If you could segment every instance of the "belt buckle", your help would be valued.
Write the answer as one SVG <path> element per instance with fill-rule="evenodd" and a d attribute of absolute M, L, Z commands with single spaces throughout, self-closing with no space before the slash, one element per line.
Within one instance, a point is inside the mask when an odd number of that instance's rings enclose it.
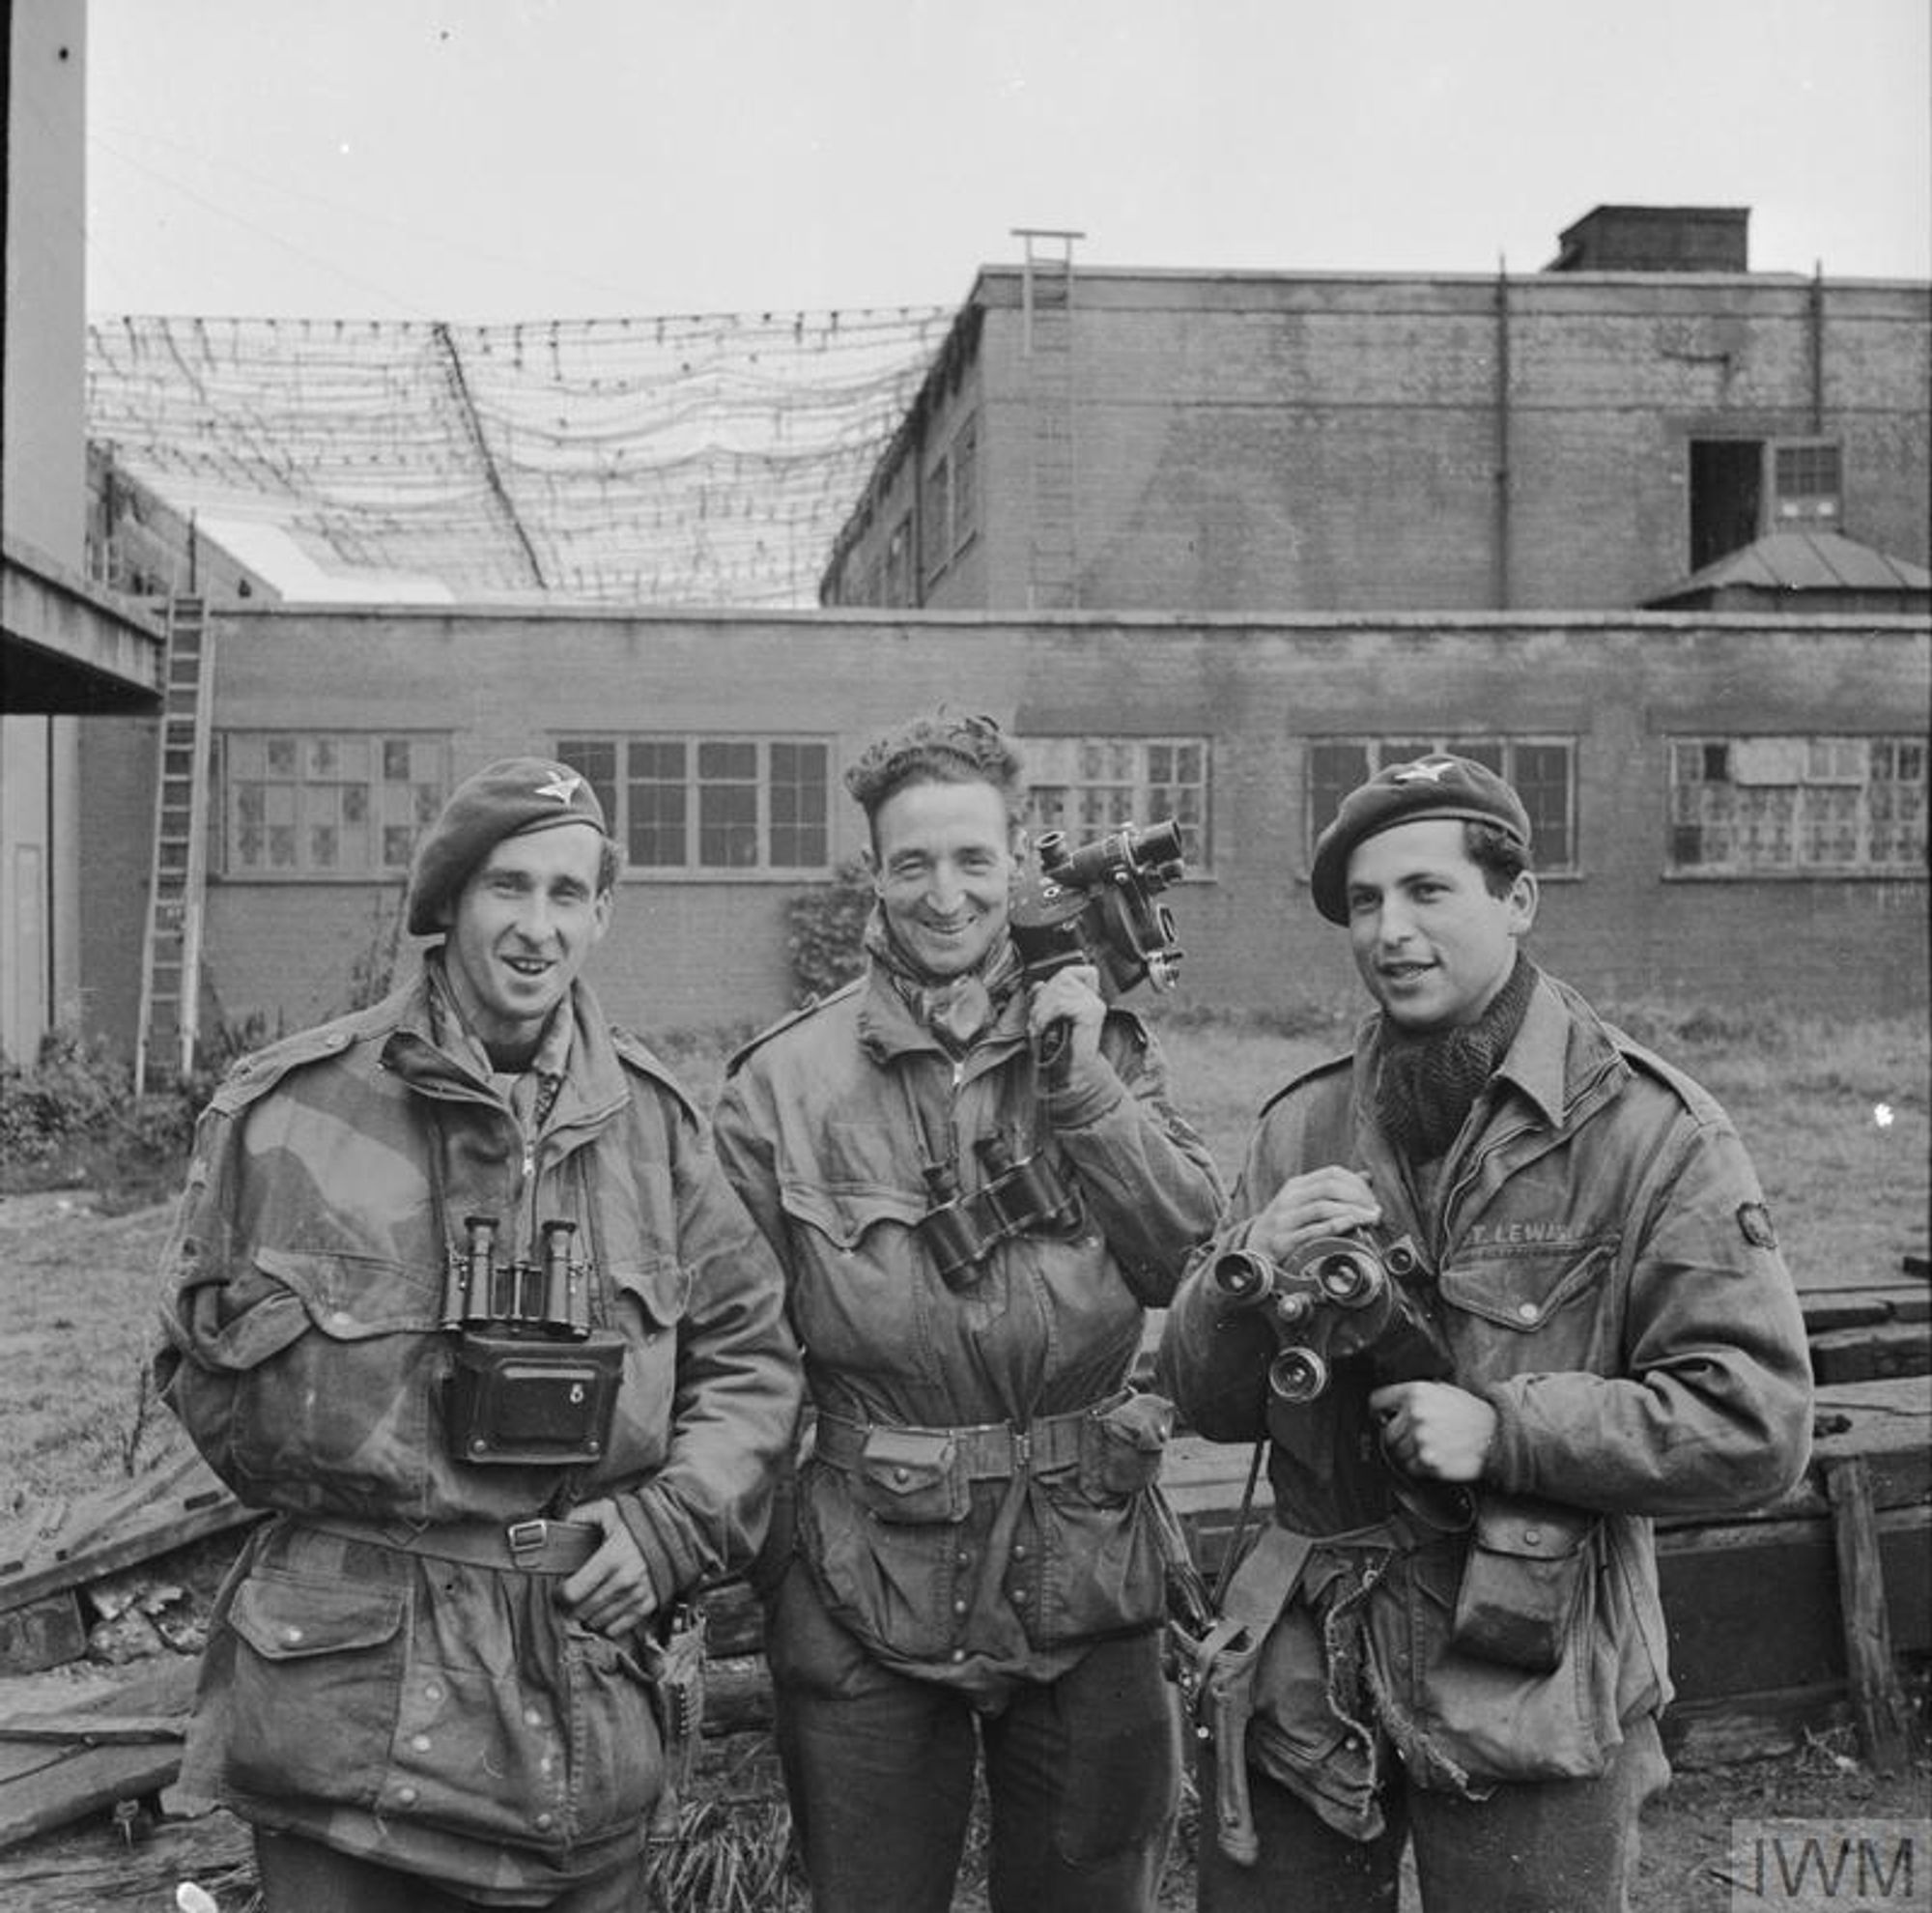
<path fill-rule="evenodd" d="M 551 1523 L 545 1518 L 531 1518 L 509 1524 L 504 1530 L 506 1543 L 514 1560 L 539 1553 L 548 1546 Z"/>
<path fill-rule="evenodd" d="M 1028 1430 L 1015 1428 L 1010 1431 L 1012 1472 L 1017 1475 L 1024 1475 L 1030 1472 L 1032 1440 Z"/>

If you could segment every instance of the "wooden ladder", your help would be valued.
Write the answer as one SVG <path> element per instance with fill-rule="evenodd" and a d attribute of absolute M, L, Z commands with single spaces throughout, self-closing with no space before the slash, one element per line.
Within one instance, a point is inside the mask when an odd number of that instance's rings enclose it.
<path fill-rule="evenodd" d="M 213 671 L 213 639 L 200 596 L 176 596 L 169 601 L 148 907 L 142 957 L 140 1009 L 135 1062 L 135 1094 L 183 1080 L 191 1070 L 197 1030 L 208 830 L 209 765 Z"/>
<path fill-rule="evenodd" d="M 1019 228 L 1012 231 L 1025 242 L 1022 291 L 1023 322 L 1022 347 L 1029 373 L 1033 478 L 1029 584 L 1029 609 L 1070 609 L 1078 606 L 1076 517 L 1077 505 L 1073 383 L 1073 243 L 1085 235 L 1071 230 Z M 1042 256 L 1036 251 L 1036 242 L 1057 243 L 1058 256 Z"/>

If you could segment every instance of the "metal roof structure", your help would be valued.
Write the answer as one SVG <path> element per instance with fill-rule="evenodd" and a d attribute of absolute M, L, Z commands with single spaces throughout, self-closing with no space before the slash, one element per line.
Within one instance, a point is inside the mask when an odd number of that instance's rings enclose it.
<path fill-rule="evenodd" d="M 1745 588 L 1762 592 L 1924 592 L 1932 588 L 1932 572 L 1908 560 L 1895 557 L 1835 531 L 1804 528 L 1776 530 L 1719 557 L 1649 603 L 1653 609 L 1680 602 L 1691 595 Z"/>

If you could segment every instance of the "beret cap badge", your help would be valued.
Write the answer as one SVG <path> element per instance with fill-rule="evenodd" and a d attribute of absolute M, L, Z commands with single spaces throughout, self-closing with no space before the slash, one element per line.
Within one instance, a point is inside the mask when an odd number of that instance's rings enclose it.
<path fill-rule="evenodd" d="M 1445 817 L 1493 825 L 1515 839 L 1527 850 L 1532 840 L 1528 814 L 1514 789 L 1496 772 L 1472 759 L 1448 754 L 1435 754 L 1385 768 L 1347 794 L 1333 818 L 1318 839 L 1311 872 L 1311 893 L 1318 911 L 1330 922 L 1347 924 L 1347 871 L 1350 855 L 1358 843 L 1401 823 Z"/>
<path fill-rule="evenodd" d="M 412 935 L 434 935 L 444 927 L 448 911 L 468 878 L 497 843 L 508 838 L 570 824 L 583 823 L 608 836 L 605 814 L 593 788 L 582 775 L 553 759 L 515 757 L 490 764 L 459 785 L 415 849 L 405 921 Z"/>

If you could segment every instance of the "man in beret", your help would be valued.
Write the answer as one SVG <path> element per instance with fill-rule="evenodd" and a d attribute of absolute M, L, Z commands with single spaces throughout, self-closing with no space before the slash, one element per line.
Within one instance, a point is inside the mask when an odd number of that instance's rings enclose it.
<path fill-rule="evenodd" d="M 1803 1324 L 1753 1170 L 1726 1115 L 1701 1088 L 1614 1029 L 1522 951 L 1539 907 L 1527 814 L 1515 790 L 1483 764 L 1444 754 L 1384 769 L 1348 796 L 1318 842 L 1311 886 L 1320 914 L 1346 928 L 1374 1008 L 1348 1054 L 1291 1082 L 1264 1108 L 1225 1229 L 1188 1275 L 1168 1320 L 1158 1369 L 1184 1414 L 1210 1439 L 1267 1442 L 1274 1508 L 1225 1591 L 1226 1649 L 1201 1673 L 1220 1678 L 1220 1737 L 1202 1757 L 1201 1913 L 1393 1908 L 1404 1842 L 1411 1841 L 1425 1908 L 1614 1913 L 1634 1874 L 1637 1810 L 1667 1777 L 1656 1719 L 1671 1695 L 1650 1523 L 1659 1516 L 1720 1517 L 1778 1496 L 1807 1460 L 1811 1398 Z"/>
<path fill-rule="evenodd" d="M 789 1442 L 801 1386 L 775 1258 L 719 1171 L 696 1110 L 645 1047 L 606 1023 L 579 972 L 610 922 L 617 854 L 587 781 L 548 759 L 492 763 L 459 786 L 417 848 L 406 912 L 411 932 L 441 939 L 387 1001 L 280 1043 L 238 1065 L 204 1112 L 169 1258 L 159 1385 L 205 1455 L 243 1500 L 273 1512 L 255 1531 L 218 1604 L 182 1780 L 251 1822 L 270 1913 L 387 1913 L 524 1905 L 597 1913 L 641 1905 L 645 1823 L 667 1782 L 666 1650 L 682 1598 L 750 1560 L 763 1537 L 771 1472 Z"/>

